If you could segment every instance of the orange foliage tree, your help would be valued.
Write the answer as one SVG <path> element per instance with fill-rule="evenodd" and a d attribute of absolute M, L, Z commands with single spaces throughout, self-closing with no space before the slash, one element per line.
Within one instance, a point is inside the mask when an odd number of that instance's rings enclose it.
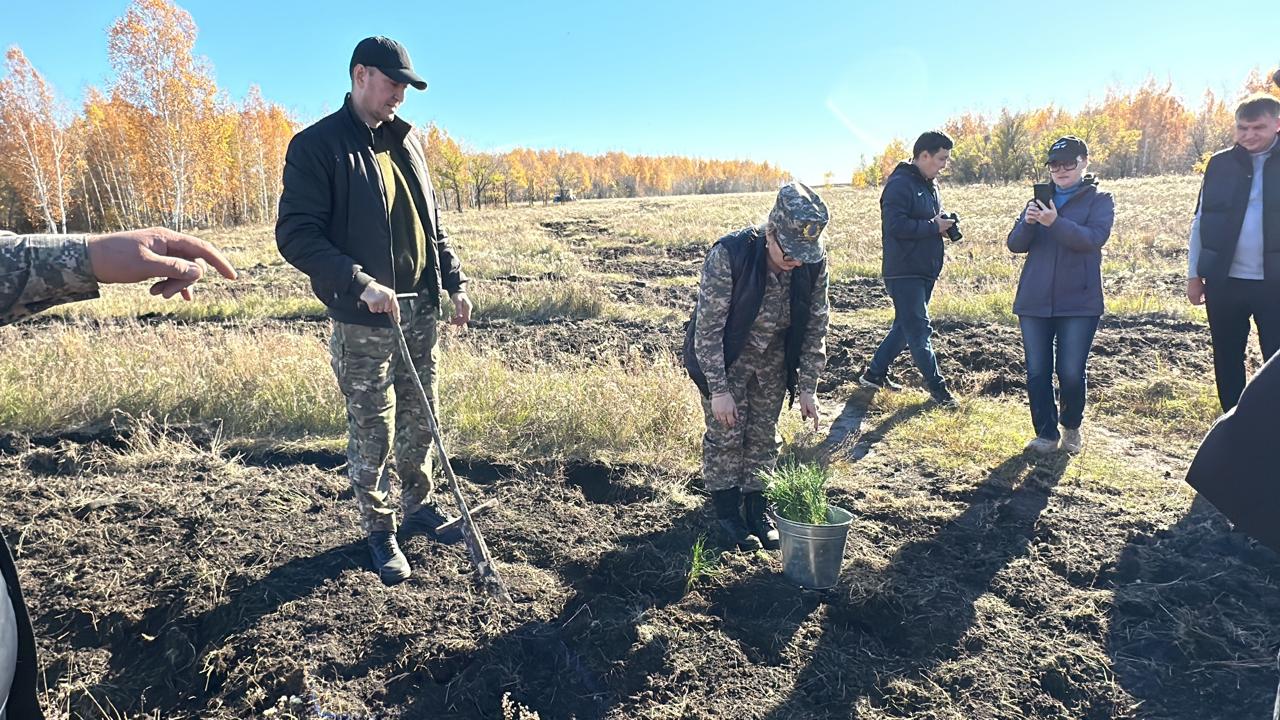
<path fill-rule="evenodd" d="M 1092 103 L 1075 113 L 1053 106 L 1018 112 L 1003 108 L 995 118 L 969 113 L 953 117 L 942 127 L 955 141 L 946 178 L 957 183 L 1018 183 L 1044 174 L 1041 162 L 1051 141 L 1067 133 L 1081 137 L 1089 144 L 1091 171 L 1111 178 L 1186 173 L 1200 171 L 1210 154 L 1232 143 L 1233 105 L 1211 92 L 1205 92 L 1198 107 L 1190 106 L 1174 93 L 1171 85 L 1150 80 L 1127 93 L 1111 89 L 1100 103 Z M 864 164 L 853 173 L 854 185 L 877 185 L 897 161 L 909 159 L 904 141 L 894 140 L 882 153 Z M 1270 75 L 1254 69 L 1243 85 L 1241 96 L 1254 92 L 1280 93 Z"/>
<path fill-rule="evenodd" d="M 0 80 L 0 166 L 4 175 L 16 180 L 14 189 L 26 208 L 28 217 L 49 232 L 67 231 L 67 214 L 76 162 L 71 133 L 60 115 L 64 115 L 47 82 L 31 65 L 19 48 L 13 47 L 6 54 L 6 76 Z"/>

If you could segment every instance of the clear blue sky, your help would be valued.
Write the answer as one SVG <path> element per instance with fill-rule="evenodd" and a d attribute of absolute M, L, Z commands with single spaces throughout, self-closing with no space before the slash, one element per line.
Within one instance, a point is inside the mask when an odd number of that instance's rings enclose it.
<path fill-rule="evenodd" d="M 1151 75 L 1195 101 L 1206 87 L 1235 94 L 1250 68 L 1280 65 L 1280 48 L 1272 37 L 1250 36 L 1250 29 L 1274 22 L 1261 5 L 1240 6 L 1240 19 L 1230 16 L 1236 7 L 1207 2 L 1116 1 L 1072 4 L 1019 2 L 760 2 L 753 0 L 609 2 L 334 2 L 330 0 L 187 0 L 179 4 L 191 13 L 200 31 L 196 50 L 213 64 L 219 85 L 239 100 L 252 84 L 308 122 L 339 106 L 348 83 L 346 69 L 352 47 L 365 35 L 385 34 L 404 42 L 430 88 L 425 94 L 411 91 L 400 113 L 413 123 L 436 122 L 476 149 L 501 150 L 519 146 L 769 160 L 812 182 L 829 169 L 845 181 L 861 155 L 874 155 L 893 137 L 909 138 L 959 112 L 1033 107 L 1052 102 L 1073 109 L 1103 96 L 1109 86 L 1133 87 Z M 66 98 L 78 103 L 86 85 L 107 86 L 106 27 L 127 8 L 127 0 L 0 0 L 0 46 L 18 45 Z"/>

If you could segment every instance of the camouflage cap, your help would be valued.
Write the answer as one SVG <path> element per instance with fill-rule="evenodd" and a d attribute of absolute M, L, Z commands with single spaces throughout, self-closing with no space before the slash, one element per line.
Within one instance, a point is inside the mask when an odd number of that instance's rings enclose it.
<path fill-rule="evenodd" d="M 800 182 L 793 181 L 780 189 L 774 206 L 767 219 L 776 229 L 779 244 L 786 255 L 807 264 L 820 262 L 826 254 L 822 235 L 829 218 L 827 207 L 823 201 L 812 189 Z"/>

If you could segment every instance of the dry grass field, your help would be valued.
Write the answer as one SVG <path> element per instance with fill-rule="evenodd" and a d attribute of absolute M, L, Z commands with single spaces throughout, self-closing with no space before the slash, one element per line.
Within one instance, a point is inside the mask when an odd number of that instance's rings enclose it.
<path fill-rule="evenodd" d="M 702 411 L 677 357 L 705 249 L 719 236 L 765 216 L 771 194 L 612 200 L 448 214 L 446 222 L 473 283 L 474 326 L 442 338 L 442 422 L 469 497 L 502 501 L 480 524 L 516 602 L 492 602 L 473 581 L 464 547 L 406 538 L 413 579 L 388 589 L 371 574 L 344 470 L 345 418 L 326 352 L 329 324 L 300 274 L 279 260 L 269 226 L 204 232 L 231 253 L 244 278 L 202 285 L 193 303 L 163 302 L 127 286 L 0 331 L 0 527 L 16 548 L 43 657 L 44 700 L 55 718 L 667 718 L 1188 719 L 1264 717 L 1274 696 L 1280 627 L 1280 559 L 1244 540 L 1180 481 L 1197 443 L 1216 414 L 1207 326 L 1182 295 L 1188 227 L 1199 179 L 1173 177 L 1103 183 L 1117 199 L 1117 224 L 1104 253 L 1108 307 L 1091 358 L 1085 452 L 1036 460 L 1021 452 L 1030 432 L 1020 337 L 1010 309 L 1021 262 L 1003 246 L 1026 189 L 971 187 L 943 190 L 947 209 L 959 212 L 965 240 L 953 245 L 932 306 L 941 366 L 963 400 L 956 411 L 930 407 L 905 353 L 894 368 L 908 390 L 870 395 L 855 380 L 893 316 L 880 284 L 877 193 L 830 187 L 833 322 L 820 394 L 824 418 L 817 434 L 784 410 L 785 453 L 831 464 L 832 500 L 855 514 L 840 584 L 826 592 L 801 591 L 782 578 L 776 554 L 713 553 L 690 578 L 691 548 L 711 527 L 698 472 Z"/>

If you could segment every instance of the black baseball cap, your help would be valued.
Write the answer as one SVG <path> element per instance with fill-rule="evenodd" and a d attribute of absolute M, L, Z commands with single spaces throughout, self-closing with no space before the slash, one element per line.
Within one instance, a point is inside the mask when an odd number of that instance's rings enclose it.
<path fill-rule="evenodd" d="M 361 40 L 354 49 L 349 67 L 349 73 L 357 64 L 375 68 L 396 82 L 404 83 L 420 90 L 426 90 L 427 82 L 413 70 L 408 51 L 400 43 L 383 36 L 373 36 Z"/>
<path fill-rule="evenodd" d="M 1088 149 L 1086 143 L 1078 137 L 1069 135 L 1056 140 L 1049 148 L 1046 163 L 1074 161 L 1079 157 L 1088 157 Z"/>

